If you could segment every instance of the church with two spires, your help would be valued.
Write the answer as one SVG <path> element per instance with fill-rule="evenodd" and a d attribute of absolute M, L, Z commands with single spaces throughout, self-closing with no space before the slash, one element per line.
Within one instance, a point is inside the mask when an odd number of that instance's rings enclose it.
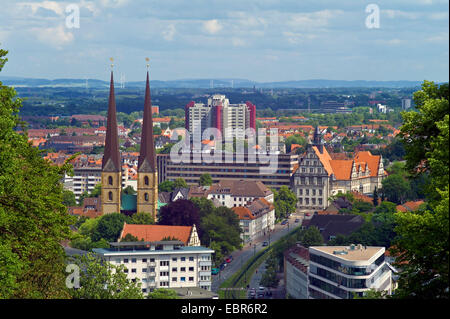
<path fill-rule="evenodd" d="M 102 162 L 101 185 L 101 206 L 102 214 L 119 213 L 125 211 L 132 211 L 150 213 L 156 222 L 157 218 L 158 198 L 158 183 L 156 161 L 156 155 L 154 146 L 153 125 L 149 78 L 149 74 L 147 70 L 142 130 L 140 152 L 138 163 L 137 195 L 130 195 L 122 193 L 122 164 L 119 146 L 119 141 L 114 88 L 113 70 L 111 74 L 107 119 L 107 126 L 105 142 L 105 148 Z"/>

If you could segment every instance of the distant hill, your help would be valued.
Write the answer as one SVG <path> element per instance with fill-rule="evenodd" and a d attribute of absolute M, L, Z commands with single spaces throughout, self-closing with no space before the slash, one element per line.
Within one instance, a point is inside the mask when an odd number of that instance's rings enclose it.
<path fill-rule="evenodd" d="M 268 89 L 273 88 L 327 88 L 360 87 L 384 87 L 389 88 L 412 87 L 420 86 L 422 81 L 376 81 L 356 80 L 352 81 L 319 79 L 292 81 L 272 82 L 257 82 L 244 79 L 178 79 L 180 80 L 163 81 L 155 80 L 151 81 L 151 86 L 155 88 L 222 88 L 226 87 L 243 88 L 264 88 Z M 47 79 L 29 78 L 0 76 L 0 80 L 5 85 L 19 87 L 85 87 L 87 83 L 89 88 L 107 88 L 110 82 L 96 79 L 57 79 L 51 80 Z M 125 87 L 130 88 L 142 88 L 146 85 L 144 81 L 133 81 L 131 82 L 125 82 Z M 116 87 L 120 85 L 120 82 L 115 82 Z"/>

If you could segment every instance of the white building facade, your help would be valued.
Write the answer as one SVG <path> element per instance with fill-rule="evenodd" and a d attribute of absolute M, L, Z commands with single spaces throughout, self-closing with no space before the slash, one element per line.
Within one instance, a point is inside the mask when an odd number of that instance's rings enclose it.
<path fill-rule="evenodd" d="M 196 287 L 211 291 L 211 271 L 213 250 L 199 246 L 183 246 L 183 243 L 179 241 L 160 241 L 158 242 L 139 242 L 129 243 L 125 242 L 115 243 L 111 243 L 113 248 L 109 249 L 93 249 L 102 259 L 107 261 L 114 265 L 121 265 L 125 266 L 125 272 L 129 280 L 140 283 L 142 291 L 145 294 L 159 288 L 179 288 Z"/>

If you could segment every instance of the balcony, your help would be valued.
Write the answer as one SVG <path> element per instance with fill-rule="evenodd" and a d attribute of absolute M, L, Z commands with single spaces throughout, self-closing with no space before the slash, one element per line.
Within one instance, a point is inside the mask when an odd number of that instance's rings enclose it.
<path fill-rule="evenodd" d="M 156 267 L 156 262 L 147 262 L 147 266 L 150 267 Z"/>
<path fill-rule="evenodd" d="M 199 261 L 199 264 L 197 265 L 202 266 L 211 266 L 212 264 L 212 262 L 210 261 Z"/>

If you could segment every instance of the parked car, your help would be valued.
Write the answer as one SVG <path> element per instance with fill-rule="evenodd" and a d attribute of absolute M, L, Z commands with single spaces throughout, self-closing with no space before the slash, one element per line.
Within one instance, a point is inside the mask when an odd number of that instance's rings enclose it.
<path fill-rule="evenodd" d="M 211 272 L 213 276 L 214 275 L 215 275 L 219 273 L 220 271 L 220 269 L 218 268 L 212 268 Z"/>
<path fill-rule="evenodd" d="M 231 259 L 230 258 L 226 258 L 225 261 L 226 263 L 230 263 L 231 261 Z"/>
<path fill-rule="evenodd" d="M 264 241 L 266 242 L 263 242 L 262 246 L 264 246 L 262 247 L 268 246 L 268 242 Z"/>
<path fill-rule="evenodd" d="M 285 220 L 281 222 L 281 225 L 284 225 L 288 223 L 288 220 Z"/>
<path fill-rule="evenodd" d="M 227 263 L 223 262 L 225 263 L 223 263 L 219 266 L 220 270 L 222 270 L 226 267 Z"/>
<path fill-rule="evenodd" d="M 266 289 L 263 287 L 259 287 L 258 290 L 257 294 L 258 298 L 264 298 L 266 294 Z"/>
<path fill-rule="evenodd" d="M 298 223 L 300 220 L 299 219 L 295 219 L 295 223 Z"/>
<path fill-rule="evenodd" d="M 305 216 L 310 216 L 310 213 L 306 212 L 308 213 L 305 213 Z"/>
<path fill-rule="evenodd" d="M 256 290 L 255 288 L 251 288 L 249 291 L 249 295 L 248 293 L 249 299 L 254 299 L 256 296 Z"/>

